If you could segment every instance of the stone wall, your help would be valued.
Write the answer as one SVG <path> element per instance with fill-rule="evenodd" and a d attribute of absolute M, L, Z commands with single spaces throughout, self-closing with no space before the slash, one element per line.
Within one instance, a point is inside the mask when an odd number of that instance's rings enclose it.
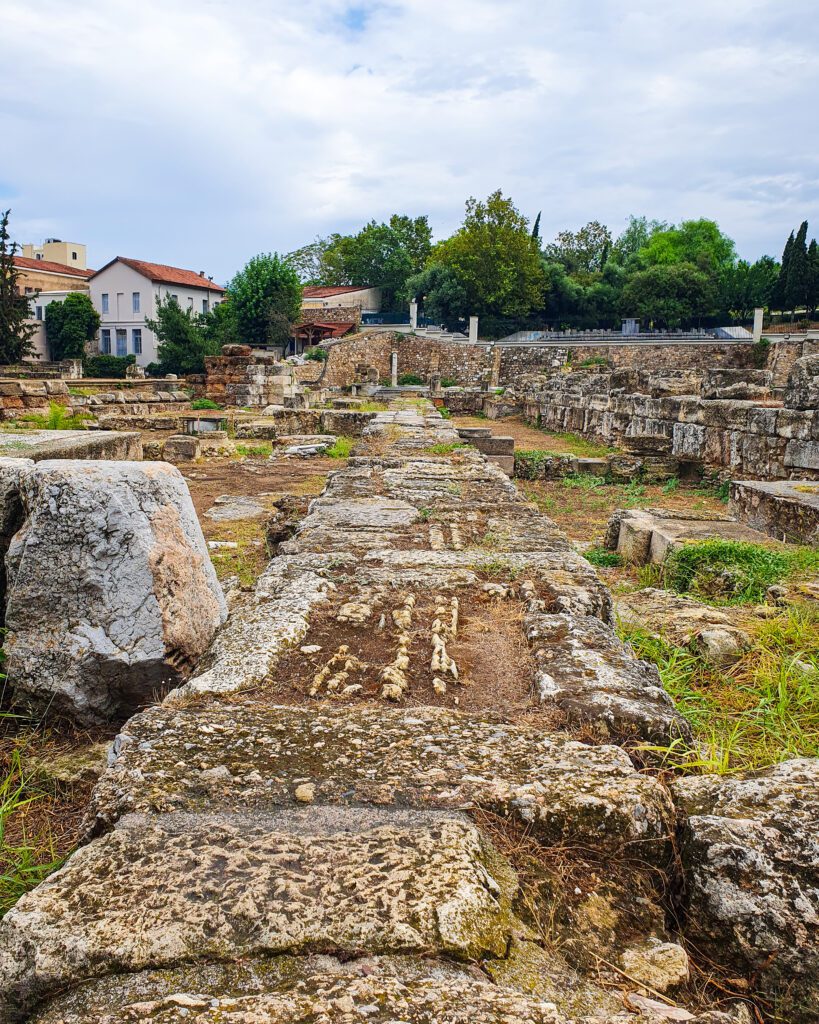
<path fill-rule="evenodd" d="M 282 404 L 284 400 L 294 394 L 294 373 L 290 364 L 278 361 L 273 353 L 262 351 L 243 345 L 225 345 L 220 356 L 205 357 L 206 373 L 205 396 L 222 406 L 261 408 L 273 404 Z"/>
<path fill-rule="evenodd" d="M 300 323 L 352 323 L 359 325 L 361 321 L 362 311 L 360 306 L 335 306 L 333 307 L 322 307 L 318 308 L 302 307 L 299 317 Z"/>

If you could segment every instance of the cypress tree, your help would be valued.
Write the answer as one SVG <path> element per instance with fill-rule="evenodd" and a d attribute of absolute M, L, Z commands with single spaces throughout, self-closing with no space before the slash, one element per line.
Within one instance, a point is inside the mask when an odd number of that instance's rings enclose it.
<path fill-rule="evenodd" d="M 539 242 L 539 234 L 541 218 L 541 212 L 538 212 L 537 216 L 535 220 L 532 232 L 532 238 Z"/>
<path fill-rule="evenodd" d="M 771 309 L 784 310 L 785 306 L 785 296 L 790 258 L 794 243 L 794 234 L 792 230 L 785 245 L 782 257 L 778 278 L 771 296 Z"/>
<path fill-rule="evenodd" d="M 808 314 L 811 319 L 814 317 L 819 300 L 819 250 L 816 239 L 813 239 L 808 248 L 808 284 L 806 296 Z"/>
<path fill-rule="evenodd" d="M 790 255 L 785 292 L 785 300 L 786 308 L 790 309 L 792 313 L 806 303 L 809 276 L 808 269 L 807 238 L 808 222 L 803 221 L 795 238 Z"/>
<path fill-rule="evenodd" d="M 30 297 L 21 294 L 18 284 L 18 273 L 13 261 L 17 250 L 17 244 L 9 242 L 8 224 L 10 212 L 8 209 L 0 215 L 0 363 L 5 364 L 16 363 L 32 352 L 34 347 L 31 337 L 37 330 L 36 324 L 31 322 Z"/>

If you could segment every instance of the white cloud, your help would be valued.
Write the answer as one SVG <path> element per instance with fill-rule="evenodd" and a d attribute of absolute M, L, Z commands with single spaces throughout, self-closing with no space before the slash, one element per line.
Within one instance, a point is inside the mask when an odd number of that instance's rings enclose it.
<path fill-rule="evenodd" d="M 0 139 L 0 203 L 12 204 L 15 233 L 33 240 L 49 233 L 87 242 L 97 265 L 118 253 L 202 267 L 224 279 L 258 249 L 290 249 L 320 233 L 348 229 L 391 212 L 428 213 L 439 235 L 457 226 L 465 198 L 502 187 L 529 216 L 542 209 L 544 235 L 595 217 L 619 229 L 630 211 L 671 220 L 709 214 L 737 239 L 742 254 L 777 253 L 790 228 L 806 216 L 819 222 L 815 106 L 819 69 L 813 57 L 819 32 L 808 0 L 691 0 L 683 6 L 636 0 L 446 0 L 304 0 L 299 6 L 279 0 L 85 0 L 81 6 L 66 0 L 4 0 L 0 12 Z"/>

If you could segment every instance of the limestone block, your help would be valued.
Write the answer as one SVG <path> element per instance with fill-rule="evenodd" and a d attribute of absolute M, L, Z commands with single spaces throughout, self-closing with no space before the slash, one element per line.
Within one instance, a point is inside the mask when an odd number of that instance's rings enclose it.
<path fill-rule="evenodd" d="M 199 438 L 191 435 L 183 434 L 177 434 L 168 437 L 163 446 L 163 457 L 165 461 L 174 464 L 196 460 L 201 457 L 201 444 Z"/>
<path fill-rule="evenodd" d="M 810 411 L 819 408 L 819 354 L 806 355 L 795 361 L 789 376 L 784 398 L 784 403 L 787 408 Z"/>
<path fill-rule="evenodd" d="M 740 776 L 687 777 L 672 784 L 682 827 L 681 855 L 688 897 L 688 934 L 717 961 L 757 974 L 760 987 L 768 996 L 779 987 L 786 993 L 777 1008 L 782 1017 L 795 1024 L 813 1024 L 819 999 L 819 916 L 816 905 L 819 888 L 819 843 L 815 824 L 819 818 L 819 759 L 788 760 L 770 769 Z"/>
<path fill-rule="evenodd" d="M 21 486 L 26 522 L 12 540 L 8 555 L 7 657 L 9 683 L 28 704 L 41 708 L 54 704 L 86 724 L 118 717 L 140 705 L 163 687 L 175 686 L 202 654 L 227 611 L 185 483 L 178 471 L 164 463 L 91 462 L 66 460 L 41 462 L 23 476 Z"/>

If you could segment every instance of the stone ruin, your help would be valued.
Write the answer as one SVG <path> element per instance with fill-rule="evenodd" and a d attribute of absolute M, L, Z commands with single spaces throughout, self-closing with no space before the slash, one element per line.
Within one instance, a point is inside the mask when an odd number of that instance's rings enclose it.
<path fill-rule="evenodd" d="M 747 777 L 684 777 L 667 786 L 662 775 L 635 767 L 626 748 L 638 742 L 666 743 L 689 734 L 653 668 L 637 660 L 612 629 L 611 595 L 565 537 L 475 450 L 434 453 L 458 442 L 455 430 L 428 406 L 377 414 L 345 469 L 335 472 L 251 592 L 238 601 L 189 680 L 124 725 L 92 798 L 86 843 L 0 922 L 0 1020 L 33 1024 L 284 1022 L 458 1024 L 660 1024 L 673 1019 L 708 1024 L 751 1024 L 743 998 L 687 1013 L 688 944 L 766 994 L 780 993 L 779 1012 L 792 1024 L 815 1023 L 819 994 L 816 822 L 819 762 L 802 758 Z M 70 565 L 52 517 L 66 505 L 71 542 L 82 520 L 87 538 L 77 546 L 77 571 L 94 584 L 81 607 L 93 616 L 130 580 L 143 592 L 181 585 L 177 600 L 150 612 L 154 633 L 205 607 L 214 621 L 223 615 L 207 579 L 194 587 L 192 570 L 155 556 L 157 530 L 200 555 L 174 469 L 141 466 L 130 481 L 102 464 L 83 494 L 71 467 L 23 469 L 21 493 L 35 517 L 9 560 L 18 573 L 30 557 L 37 575 L 50 556 L 60 585 L 70 589 Z M 93 497 L 107 472 L 106 488 L 119 496 L 112 512 Z M 96 675 L 75 682 L 92 691 Z"/>

